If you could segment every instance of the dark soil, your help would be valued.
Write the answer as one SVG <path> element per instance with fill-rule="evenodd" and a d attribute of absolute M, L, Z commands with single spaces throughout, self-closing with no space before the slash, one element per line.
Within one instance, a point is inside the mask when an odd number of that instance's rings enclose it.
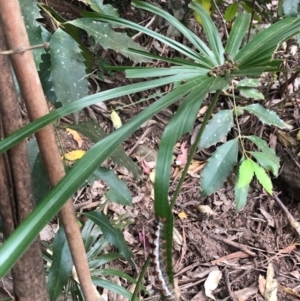
<path fill-rule="evenodd" d="M 236 212 L 233 189 L 234 176 L 225 183 L 225 187 L 207 198 L 200 198 L 201 189 L 199 185 L 202 166 L 206 162 L 199 160 L 207 154 L 199 154 L 195 161 L 199 171 L 192 172 L 187 176 L 174 210 L 175 224 L 174 255 L 173 260 L 175 276 L 181 292 L 181 300 L 208 300 L 204 292 L 204 283 L 208 275 L 214 268 L 222 272 L 222 277 L 213 295 L 220 300 L 230 296 L 230 300 L 265 300 L 262 295 L 264 284 L 269 264 L 274 268 L 275 278 L 278 282 L 278 300 L 298 300 L 300 286 L 299 261 L 300 257 L 299 244 L 299 237 L 291 226 L 285 214 L 273 198 L 267 195 L 257 183 L 252 185 L 246 207 L 242 211 Z M 123 206 L 111 203 L 108 206 L 108 214 L 113 217 L 126 213 L 134 222 L 123 231 L 130 248 L 134 251 L 137 268 L 133 270 L 130 266 L 121 262 L 115 263 L 114 267 L 122 270 L 134 277 L 138 277 L 149 251 L 147 243 L 154 220 L 153 207 L 153 186 L 147 170 L 142 174 L 142 181 L 137 181 L 121 167 L 115 166 L 115 172 L 125 181 L 132 192 L 133 202 L 133 207 Z M 164 125 L 175 106 L 168 111 L 158 115 L 144 128 L 137 131 L 124 145 L 125 150 L 130 151 L 132 157 L 142 168 L 146 165 L 153 167 Z M 81 190 L 76 206 L 78 210 L 95 208 L 102 199 L 106 186 L 102 182 L 100 191 L 95 194 L 92 187 Z M 283 192 L 278 188 L 274 187 L 283 203 L 296 220 L 300 220 L 300 203 L 296 197 L 292 198 L 286 188 Z M 175 190 L 182 168 L 173 163 L 170 188 L 170 197 Z M 59 131 L 67 151 L 79 149 L 70 135 L 63 134 L 64 129 Z M 149 291 L 156 291 L 150 270 L 143 283 Z M 175 155 L 180 153 L 180 144 L 185 141 L 190 142 L 190 135 L 185 135 L 174 150 Z M 126 121 L 129 115 L 120 112 L 121 118 Z M 87 113 L 82 111 L 80 119 L 86 119 Z M 183 211 L 187 217 L 180 217 Z M 107 128 L 111 128 L 109 120 Z M 95 112 L 97 117 L 100 112 Z"/>
<path fill-rule="evenodd" d="M 224 188 L 209 197 L 201 198 L 200 178 L 202 169 L 213 148 L 196 155 L 194 165 L 186 179 L 173 212 L 175 219 L 174 225 L 176 236 L 174 240 L 173 260 L 175 277 L 181 292 L 181 300 L 210 300 L 204 293 L 204 283 L 212 269 L 218 269 L 223 275 L 213 294 L 217 299 L 238 300 L 268 300 L 263 297 L 268 266 L 273 267 L 278 286 L 277 300 L 300 300 L 300 275 L 299 268 L 300 258 L 299 237 L 289 222 L 286 215 L 276 201 L 266 194 L 258 184 L 252 185 L 247 203 L 243 210 L 236 212 L 234 197 L 234 175 L 225 183 Z M 124 143 L 124 148 L 143 170 L 141 182 L 136 180 L 119 166 L 110 165 L 131 190 L 133 199 L 133 207 L 110 203 L 107 208 L 108 216 L 113 217 L 126 213 L 132 220 L 132 224 L 124 229 L 125 238 L 134 253 L 137 266 L 133 268 L 123 261 L 118 261 L 111 268 L 120 269 L 137 279 L 148 255 L 148 247 L 147 242 L 154 218 L 153 210 L 153 186 L 146 165 L 150 172 L 155 165 L 155 160 L 162 133 L 166 124 L 178 107 L 174 105 L 156 116 Z M 109 133 L 113 128 L 109 117 L 111 109 L 119 108 L 118 113 L 124 123 L 147 106 L 147 102 L 134 104 L 141 98 L 157 91 L 148 91 L 143 94 L 138 94 L 110 102 L 107 106 L 110 110 L 96 107 L 81 112 L 79 120 L 96 119 Z M 294 139 L 299 128 L 299 95 L 291 102 L 287 95 L 293 91 L 279 90 L 283 87 L 278 84 L 266 97 L 266 100 L 281 99 L 280 106 L 271 108 L 276 110 L 280 117 L 294 126 L 294 130 L 289 133 Z M 297 186 L 290 186 L 288 178 L 274 180 L 276 192 L 286 208 L 296 220 L 300 221 L 300 199 Z M 93 187 L 86 187 L 75 196 L 77 210 L 92 209 L 102 201 L 106 186 L 99 183 L 100 188 L 96 194 Z M 282 161 L 290 160 L 294 170 L 290 178 L 299 178 L 299 161 L 296 155 L 299 150 L 299 141 L 296 146 L 284 145 L 279 137 L 275 145 Z M 266 127 L 256 128 L 254 123 L 243 125 L 242 131 L 255 134 L 259 132 L 267 141 L 271 141 L 278 132 Z M 141 300 L 161 299 L 155 288 L 152 275 L 148 271 L 143 283 L 152 296 L 140 296 Z M 139 42 L 144 45 L 152 45 L 147 48 L 156 53 L 163 51 L 166 56 L 172 56 L 173 52 L 141 35 Z M 59 129 L 59 135 L 66 151 L 77 150 L 79 145 L 63 129 Z M 104 83 L 96 79 L 102 90 L 126 84 L 127 80 L 121 75 L 116 81 L 107 76 Z M 174 191 L 183 168 L 174 163 L 171 172 L 170 197 Z M 180 146 L 185 141 L 190 148 L 191 135 L 184 135 L 174 150 L 174 156 L 180 154 Z M 296 55 L 290 61 L 290 68 L 298 64 L 300 56 Z M 82 149 L 88 149 L 91 144 L 85 137 Z M 219 102 L 219 109 L 226 107 L 226 98 Z M 106 60 L 119 57 L 109 51 Z M 95 81 L 91 81 L 91 93 L 96 92 Z M 200 115 L 195 125 L 201 123 L 204 115 Z M 109 300 L 121 300 L 111 294 Z M 128 104 L 133 105 L 129 108 L 119 109 Z M 130 284 L 123 282 L 124 287 L 128 288 Z M 69 122 L 65 119 L 61 122 L 65 125 Z M 266 83 L 262 79 L 262 87 Z M 171 87 L 164 87 L 165 91 Z M 193 23 L 193 27 L 198 27 Z"/>
<path fill-rule="evenodd" d="M 202 169 L 213 148 L 197 155 L 183 186 L 174 210 L 175 223 L 174 252 L 173 260 L 175 277 L 181 292 L 181 300 L 207 300 L 204 289 L 204 283 L 212 270 L 217 269 L 222 272 L 222 278 L 213 293 L 218 300 L 230 298 L 226 300 L 268 300 L 263 297 L 268 266 L 273 268 L 278 285 L 277 300 L 300 300 L 300 281 L 299 264 L 300 258 L 299 237 L 288 221 L 287 217 L 280 206 L 254 182 L 251 188 L 247 204 L 243 210 L 236 213 L 233 188 L 234 175 L 225 183 L 224 188 L 209 197 L 201 198 L 200 178 Z M 160 113 L 139 130 L 122 146 L 144 170 L 141 181 L 136 181 L 120 167 L 115 166 L 116 173 L 125 180 L 132 192 L 133 200 L 133 207 L 126 207 L 110 203 L 108 207 L 109 216 L 117 216 L 126 213 L 134 222 L 124 230 L 125 237 L 134 254 L 137 266 L 134 270 L 124 262 L 118 262 L 115 267 L 137 278 L 148 255 L 148 240 L 154 219 L 153 208 L 153 187 L 149 173 L 155 165 L 155 160 L 162 133 L 166 124 L 178 107 L 174 106 Z M 274 179 L 275 189 L 284 205 L 296 220 L 300 221 L 300 199 L 295 179 L 299 178 L 299 161 L 296 155 L 299 150 L 299 146 L 284 144 L 280 138 L 276 139 L 277 133 L 272 129 L 250 122 L 242 125 L 242 131 L 248 134 L 259 133 L 276 148 L 282 162 L 291 161 L 294 168 L 283 167 L 282 172 L 283 176 L 278 179 Z M 281 118 L 298 128 L 298 103 L 286 101 L 288 91 L 280 90 L 284 86 L 277 83 L 277 87 L 265 95 L 266 100 L 281 99 L 280 105 L 272 107 Z M 145 97 L 155 91 L 149 91 L 142 94 L 138 94 L 108 103 L 110 109 L 118 108 L 120 117 L 124 123 L 146 106 L 148 102 L 136 103 L 141 97 Z M 141 35 L 140 40 L 141 44 L 150 46 L 152 52 L 164 51 L 164 55 L 171 57 L 174 52 Z M 97 108 L 94 116 L 109 132 L 112 128 L 107 111 Z M 170 196 L 176 188 L 182 169 L 174 163 L 171 171 Z M 127 80 L 121 76 L 116 82 L 107 78 L 106 83 L 99 83 L 105 89 L 125 84 Z M 143 282 L 149 292 L 157 292 L 150 271 Z M 185 135 L 174 149 L 174 156 L 180 154 L 180 147 L 183 142 L 190 146 L 191 135 Z M 87 199 L 84 195 L 91 197 L 92 188 L 81 191 L 81 198 L 84 205 Z M 70 149 L 70 136 L 61 135 L 66 146 Z M 297 65 L 298 53 L 291 60 L 290 67 Z M 219 102 L 219 109 L 226 107 L 227 103 L 225 98 Z M 81 113 L 81 118 L 88 119 L 91 115 L 86 111 Z M 262 88 L 268 84 L 265 76 L 262 80 Z M 195 126 L 203 121 L 200 114 Z M 97 201 L 103 197 L 99 195 L 91 199 Z M 114 53 L 108 52 L 108 59 L 114 57 Z M 139 296 L 144 300 L 153 300 L 146 296 Z M 291 131 L 290 136 L 295 137 L 296 131 Z M 131 103 L 131 107 L 122 109 L 122 107 Z M 110 295 L 111 301 L 118 297 Z M 200 29 L 192 22 L 192 27 Z M 76 142 L 72 148 L 78 149 Z M 155 300 L 160 300 L 159 294 Z"/>

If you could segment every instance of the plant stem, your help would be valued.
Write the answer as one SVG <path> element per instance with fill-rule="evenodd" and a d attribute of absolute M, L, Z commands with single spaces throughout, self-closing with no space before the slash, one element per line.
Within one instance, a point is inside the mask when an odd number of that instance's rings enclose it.
<path fill-rule="evenodd" d="M 211 103 L 206 113 L 205 117 L 198 133 L 195 141 L 191 149 L 187 162 L 183 171 L 180 179 L 175 191 L 170 205 L 171 209 L 172 210 L 176 201 L 180 191 L 186 175 L 188 171 L 189 167 L 196 152 L 201 138 L 204 131 L 206 125 L 212 113 L 213 109 L 214 109 L 219 98 L 221 91 L 222 90 L 218 90 L 215 94 Z"/>
<path fill-rule="evenodd" d="M 143 280 L 148 267 L 150 263 L 150 257 L 148 257 L 148 258 L 144 265 L 137 281 L 136 286 L 131 299 L 132 301 L 136 301 L 137 299 L 137 295 L 140 290 L 141 283 Z"/>

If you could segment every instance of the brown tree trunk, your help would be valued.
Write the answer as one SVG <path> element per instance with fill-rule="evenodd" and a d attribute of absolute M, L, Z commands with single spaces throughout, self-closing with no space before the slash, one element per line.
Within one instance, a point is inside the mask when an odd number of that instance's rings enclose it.
<path fill-rule="evenodd" d="M 29 116 L 30 120 L 34 120 L 48 114 L 48 108 L 41 85 L 32 54 L 29 50 L 23 53 L 16 53 L 11 55 L 11 60 Z M 96 297 L 91 279 L 87 258 L 79 227 L 77 221 L 73 204 L 70 198 L 60 211 L 60 216 L 66 235 L 81 287 L 86 301 L 95 301 Z M 0 0 L 0 16 L 7 45 L 11 49 L 26 49 L 30 46 L 24 22 L 22 16 L 18 0 Z M 58 147 L 56 142 L 54 130 L 52 125 L 48 125 L 35 134 L 51 185 L 55 186 L 65 174 Z"/>
<path fill-rule="evenodd" d="M 31 184 L 31 176 L 26 145 L 24 141 L 11 149 L 5 154 L 0 157 L 0 212 L 3 223 L 5 237 L 9 236 L 34 208 L 34 199 Z M 20 301 L 39 300 L 49 300 L 48 295 L 45 278 L 43 259 L 39 239 L 37 239 L 24 254 L 12 269 L 14 290 L 15 299 Z M 1 128 L 0 132 L 2 137 L 6 137 L 23 126 L 19 103 L 11 72 L 10 64 L 7 56 L 0 54 L 0 68 L 1 72 L 0 81 L 0 116 Z M 5 50 L 7 49 L 2 29 L 2 25 L 0 21 L 0 49 Z"/>

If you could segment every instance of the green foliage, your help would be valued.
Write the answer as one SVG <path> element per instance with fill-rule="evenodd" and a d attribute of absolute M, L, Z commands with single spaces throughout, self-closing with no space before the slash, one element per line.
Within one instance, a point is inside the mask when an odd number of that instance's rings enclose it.
<path fill-rule="evenodd" d="M 238 211 L 244 208 L 246 204 L 247 200 L 248 193 L 250 185 L 249 184 L 244 186 L 240 188 L 238 187 L 240 180 L 240 168 L 237 168 L 236 173 L 236 177 L 234 191 L 235 198 L 236 204 L 236 210 Z M 241 167 L 244 158 L 242 158 L 239 163 Z"/>
<path fill-rule="evenodd" d="M 274 176 L 278 176 L 279 166 L 279 161 L 277 157 L 276 158 L 274 161 L 267 153 L 263 152 L 247 152 L 252 156 L 253 156 L 260 165 L 267 170 L 269 170 Z"/>
<path fill-rule="evenodd" d="M 68 126 L 68 127 L 77 131 L 81 133 L 90 139 L 94 143 L 96 143 L 108 135 L 105 132 L 97 122 L 93 121 L 80 121 L 77 125 L 73 124 Z M 140 169 L 134 161 L 129 157 L 121 146 L 119 146 L 111 153 L 110 157 L 114 162 L 116 164 L 124 167 L 128 169 L 128 171 L 132 173 L 136 179 L 140 179 Z"/>
<path fill-rule="evenodd" d="M 228 6 L 225 11 L 224 17 L 227 22 L 231 21 L 232 20 L 233 20 L 236 15 L 238 11 L 238 6 L 239 6 L 237 2 L 235 3 L 233 3 L 229 5 Z"/>
<path fill-rule="evenodd" d="M 250 21 L 251 16 L 248 14 L 244 13 L 240 13 L 236 18 L 236 19 L 229 36 L 225 48 L 225 53 L 227 53 L 231 55 L 231 57 L 235 57 L 237 53 L 238 53 L 243 41 L 245 35 L 248 29 L 248 28 Z"/>
<path fill-rule="evenodd" d="M 57 96 L 53 90 L 53 81 L 52 83 L 50 79 L 51 73 L 50 69 L 51 67 L 51 57 L 50 53 L 44 53 L 40 56 L 42 61 L 40 64 L 40 68 L 39 75 L 44 93 L 47 99 L 54 104 L 57 100 Z"/>
<path fill-rule="evenodd" d="M 219 142 L 224 137 L 225 137 L 233 125 L 233 117 L 232 110 L 223 110 L 214 115 L 214 116 L 209 122 L 205 128 L 199 144 L 199 149 L 202 149 L 207 148 Z"/>
<path fill-rule="evenodd" d="M 88 95 L 88 82 L 86 76 L 84 61 L 79 46 L 75 40 L 62 30 L 58 29 L 53 35 L 50 41 L 51 69 L 50 67 L 51 76 L 50 79 L 53 84 L 53 89 L 55 92 L 57 97 L 57 101 L 64 105 Z"/>
<path fill-rule="evenodd" d="M 299 7 L 300 1 L 298 0 L 284 0 L 282 4 L 284 13 L 287 16 L 296 16 L 299 12 Z"/>
<path fill-rule="evenodd" d="M 131 263 L 133 263 L 132 258 L 133 258 L 133 254 L 132 253 L 129 249 L 127 245 L 123 236 L 123 233 L 118 229 L 112 226 L 109 220 L 104 214 L 100 212 L 94 211 L 95 212 L 84 213 L 84 216 L 85 215 L 96 224 L 97 224 L 102 231 L 104 236 L 112 245 L 116 246 L 125 259 Z"/>
<path fill-rule="evenodd" d="M 274 193 L 273 192 L 273 188 L 272 183 L 270 178 L 264 169 L 265 168 L 263 168 L 257 164 L 258 163 L 253 162 L 254 172 L 258 180 L 265 190 L 270 194 Z"/>
<path fill-rule="evenodd" d="M 232 57 L 234 60 L 238 62 L 239 69 L 241 70 L 245 69 L 247 75 L 248 72 L 247 67 L 253 68 L 254 67 L 266 67 L 271 65 L 271 62 L 274 52 L 277 48 L 279 43 L 294 36 L 298 32 L 299 28 L 299 19 L 295 18 L 286 18 L 281 20 L 264 30 L 259 33 L 248 43 L 238 52 L 236 56 Z"/>
<path fill-rule="evenodd" d="M 47 81 L 47 90 L 54 92 L 63 106 L 18 131 L 0 142 L 0 153 L 4 152 L 23 139 L 65 115 L 72 113 L 92 104 L 173 83 L 173 88 L 120 128 L 106 137 L 98 137 L 95 144 L 58 184 L 39 203 L 35 209 L 0 248 L 0 278 L 7 273 L 37 236 L 42 229 L 86 180 L 96 171 L 106 158 L 111 157 L 116 148 L 145 122 L 166 107 L 181 99 L 179 108 L 165 128 L 158 153 L 155 183 L 155 215 L 166 219 L 165 227 L 167 264 L 168 277 L 173 280 L 171 254 L 173 222 L 172 207 L 169 203 L 169 183 L 174 145 L 181 136 L 191 130 L 202 102 L 207 93 L 216 92 L 217 97 L 229 85 L 234 77 L 248 78 L 254 76 L 258 77 L 265 70 L 276 65 L 279 61 L 271 61 L 278 44 L 300 32 L 300 20 L 292 17 L 283 19 L 259 33 L 249 43 L 242 45 L 250 20 L 250 14 L 238 14 L 224 48 L 217 29 L 207 13 L 198 3 L 192 1 L 190 5 L 201 18 L 209 46 L 176 19 L 158 7 L 142 1 L 133 1 L 135 7 L 155 13 L 168 20 L 179 32 L 183 33 L 190 44 L 186 45 L 135 23 L 117 17 L 115 11 L 107 10 L 108 15 L 102 15 L 103 1 L 88 1 L 95 13 L 85 14 L 85 18 L 62 24 L 62 20 L 55 14 L 51 15 L 60 27 L 51 37 L 50 57 L 41 57 L 42 51 L 36 57 L 37 66 L 43 69 L 40 74 L 42 80 Z M 188 160 L 191 160 L 197 147 L 206 147 L 216 144 L 216 149 L 206 165 L 202 175 L 202 196 L 210 195 L 220 188 L 233 169 L 237 169 L 235 189 L 236 206 L 239 210 L 245 205 L 250 183 L 254 175 L 268 193 L 272 194 L 272 183 L 266 170 L 278 175 L 279 159 L 263 139 L 255 136 L 245 136 L 239 131 L 237 137 L 221 145 L 217 145 L 221 140 L 233 127 L 233 120 L 238 120 L 238 113 L 251 114 L 265 124 L 284 128 L 285 124 L 275 113 L 264 109 L 258 102 L 242 107 L 234 103 L 234 109 L 217 112 L 209 123 L 208 128 L 213 130 L 214 137 L 210 139 L 204 129 L 217 101 L 216 98 L 210 105 Z M 112 45 L 104 44 L 105 48 L 113 48 L 133 57 L 140 55 L 145 61 L 156 59 L 170 63 L 172 68 L 134 67 L 128 68 L 120 66 L 114 69 L 125 70 L 127 77 L 136 78 L 154 77 L 158 78 L 105 91 L 87 97 L 87 87 L 83 46 L 77 38 L 75 27 L 85 28 L 94 39 L 99 42 L 106 37 L 98 34 L 95 26 L 105 27 L 101 21 L 139 31 L 160 41 L 178 52 L 179 57 L 172 59 L 154 55 L 128 44 L 124 49 L 113 41 Z M 103 239 L 97 242 L 91 232 L 83 229 L 85 243 L 89 245 L 88 254 L 91 266 L 95 269 L 116 256 L 100 257 L 99 253 L 106 239 L 118 247 L 119 251 L 127 260 L 131 261 L 132 255 L 125 243 L 122 233 L 112 226 L 107 217 L 97 211 L 86 215 L 100 226 Z M 127 298 L 131 298 L 131 293 L 117 285 L 99 277 L 93 279 L 94 283 L 119 293 Z M 240 81 L 239 89 L 246 95 L 259 98 L 259 94 L 255 91 L 257 81 Z M 72 298 L 81 293 L 80 289 L 74 281 L 70 286 Z M 39 25 L 32 29 L 41 41 L 46 35 Z M 60 279 L 61 283 L 53 286 L 54 296 L 61 288 L 67 275 L 66 271 Z M 29 11 L 37 11 L 33 1 L 19 0 L 27 5 Z M 254 148 L 248 151 L 245 141 L 254 142 Z M 36 24 L 37 15 L 30 12 L 32 24 Z M 58 263 L 62 262 L 63 254 L 54 256 Z M 242 150 L 241 159 L 237 165 L 239 145 Z M 76 91 L 76 85 L 80 85 L 84 91 Z M 117 185 L 114 178 L 111 182 L 112 188 Z M 129 38 L 123 34 L 121 41 Z M 225 72 L 211 72 L 216 70 L 225 70 Z M 107 25 L 109 34 L 113 32 Z M 254 89 L 254 93 L 250 94 L 250 89 Z M 120 198 L 115 194 L 111 198 Z M 121 202 L 129 202 L 127 198 Z M 105 171 L 101 177 L 106 177 Z"/>
<path fill-rule="evenodd" d="M 140 45 L 132 41 L 125 32 L 116 32 L 107 24 L 93 21 L 91 18 L 83 18 L 68 22 L 56 12 L 53 8 L 43 5 L 39 5 L 52 19 L 59 27 L 53 35 L 38 23 L 37 19 L 41 18 L 40 10 L 35 0 L 19 0 L 28 34 L 31 45 L 43 44 L 45 42 L 50 42 L 50 50 L 47 56 L 42 56 L 46 51 L 42 48 L 33 51 L 36 64 L 45 93 L 49 100 L 53 102 L 57 101 L 64 105 L 69 102 L 82 98 L 88 94 L 86 71 L 86 67 L 90 68 L 92 55 L 79 39 L 78 28 L 84 29 L 98 43 L 104 48 L 114 49 L 117 52 L 121 53 L 135 62 L 139 62 L 148 61 L 139 56 L 128 52 L 128 48 L 143 49 Z M 96 13 L 102 13 L 113 16 L 118 16 L 117 10 L 110 5 L 104 5 L 102 0 L 90 0 L 86 1 Z M 85 66 L 82 62 L 85 61 Z"/>
<path fill-rule="evenodd" d="M 254 170 L 253 161 L 250 159 L 246 159 L 240 164 L 239 175 L 238 188 L 242 188 L 249 185 L 252 180 L 254 174 Z"/>
<path fill-rule="evenodd" d="M 263 94 L 254 87 L 260 86 L 259 85 L 259 81 L 256 79 L 243 79 L 238 83 L 237 88 L 239 88 L 240 93 L 243 97 L 247 98 L 251 98 L 259 100 L 264 98 Z"/>
<path fill-rule="evenodd" d="M 104 5 L 103 2 L 103 0 L 85 0 L 86 3 L 90 5 L 91 9 L 95 11 L 96 12 L 103 14 L 115 16 L 119 16 L 118 15 L 117 9 L 114 8 L 109 4 Z"/>
<path fill-rule="evenodd" d="M 251 104 L 253 105 L 244 106 L 243 109 L 253 114 L 258 118 L 259 118 L 261 122 L 269 125 L 273 125 L 283 129 L 284 128 L 286 128 L 286 126 L 284 122 L 279 118 L 277 114 L 273 111 L 268 110 L 259 104 Z"/>
<path fill-rule="evenodd" d="M 132 199 L 131 194 L 125 183 L 117 177 L 113 171 L 99 166 L 88 178 L 86 181 L 89 185 L 93 185 L 94 181 L 100 179 L 107 183 L 109 187 L 109 189 L 106 194 L 107 199 L 113 202 L 125 205 L 132 205 Z M 36 139 L 31 139 L 27 144 L 28 151 L 30 155 L 30 160 L 32 175 L 33 188 L 36 201 L 37 202 L 43 199 L 51 189 L 46 170 L 39 151 Z M 67 127 L 80 132 L 91 139 L 94 144 L 107 136 L 99 124 L 94 121 L 83 121 L 85 122 L 80 122 L 76 125 L 70 125 Z M 115 164 L 126 167 L 138 180 L 139 176 L 139 168 L 125 152 L 123 148 L 120 145 L 110 156 L 114 160 Z M 69 172 L 70 168 L 66 167 L 66 172 Z"/>
<path fill-rule="evenodd" d="M 140 114 L 116 131 L 95 144 L 75 166 L 51 191 L 36 207 L 33 211 L 5 242 L 0 249 L 0 277 L 4 276 L 20 257 L 26 249 L 34 240 L 46 224 L 50 221 L 63 205 L 77 190 L 85 181 L 115 149 L 120 144 L 146 121 L 153 116 L 176 101 L 183 93 L 179 94 L 169 93 L 148 107 Z M 63 116 L 74 112 L 86 106 L 102 101 L 115 98 L 132 93 L 155 87 L 164 85 L 178 79 L 178 76 L 135 84 L 113 89 L 89 96 L 62 107 L 54 112 L 50 113 L 29 125 L 16 132 L 9 137 L 0 141 L 0 152 L 2 153 L 29 135 L 37 131 L 46 125 Z"/>
<path fill-rule="evenodd" d="M 218 33 L 219 31 L 210 17 L 206 10 L 198 3 L 194 1 L 192 1 L 189 5 L 189 7 L 193 10 L 200 16 L 202 21 L 203 29 L 205 33 L 210 47 L 213 52 L 213 55 L 217 64 L 223 64 L 224 62 L 224 49 L 222 43 L 222 42 Z"/>
<path fill-rule="evenodd" d="M 132 206 L 132 199 L 131 194 L 129 190 L 124 182 L 118 178 L 113 171 L 106 168 L 100 167 L 86 180 L 90 183 L 90 184 L 94 182 L 95 179 L 99 179 L 99 178 L 105 182 L 110 186 L 110 188 L 106 194 L 107 199 L 111 201 L 119 204 L 128 205 Z"/>
<path fill-rule="evenodd" d="M 218 147 L 216 151 L 212 155 L 208 161 L 203 171 L 202 178 L 201 186 L 202 188 L 202 192 L 201 196 L 206 196 L 211 194 L 219 189 L 232 171 L 235 163 L 237 162 L 238 150 L 238 139 L 233 139 Z"/>
<path fill-rule="evenodd" d="M 34 194 L 36 202 L 37 203 L 43 199 L 51 189 L 51 186 L 48 177 L 47 172 L 40 153 L 38 153 L 35 160 L 31 173 L 33 189 Z M 36 143 L 36 139 L 32 140 Z"/>
<path fill-rule="evenodd" d="M 252 88 L 248 88 L 246 87 L 244 88 L 240 88 L 240 93 L 243 97 L 248 98 L 252 98 L 258 100 L 264 99 L 264 98 L 263 94 L 256 89 Z"/>
<path fill-rule="evenodd" d="M 279 159 L 276 155 L 273 149 L 270 148 L 264 140 L 259 137 L 255 136 L 247 136 L 246 138 L 254 143 L 259 150 L 267 156 L 271 163 L 270 165 L 275 167 L 271 169 L 273 173 L 276 177 L 278 175 L 279 163 Z M 274 173 L 273 171 L 274 169 Z"/>
<path fill-rule="evenodd" d="M 73 262 L 64 230 L 62 227 L 61 227 L 55 236 L 52 246 L 53 250 L 52 263 L 48 273 L 48 288 L 50 299 L 52 301 L 54 301 L 58 299 L 63 289 L 72 273 Z"/>
<path fill-rule="evenodd" d="M 51 186 L 48 177 L 46 169 L 42 159 L 36 139 L 35 138 L 30 140 L 27 143 L 27 150 L 29 155 L 29 159 L 31 172 L 32 183 L 33 191 L 36 203 L 39 203 L 47 194 L 51 190 Z"/>
<path fill-rule="evenodd" d="M 170 173 L 170 167 L 172 159 L 174 146 L 178 138 L 191 129 L 205 95 L 209 91 L 212 80 L 209 78 L 197 84 L 192 81 L 191 83 L 187 83 L 173 91 L 171 93 L 179 90 L 185 94 L 188 91 L 190 91 L 185 97 L 176 113 L 169 122 L 164 131 L 161 141 L 158 154 L 155 177 L 155 194 L 154 203 L 156 216 L 166 219 L 164 234 L 167 239 L 166 244 L 167 270 L 171 283 L 173 282 L 172 263 L 172 259 L 173 217 L 171 208 L 168 200 L 168 196 Z"/>
<path fill-rule="evenodd" d="M 253 8 L 253 3 L 250 2 L 252 1 L 241 1 L 240 4 L 243 10 L 253 15 L 253 19 L 259 22 L 263 21 L 262 20 L 261 17 L 257 12 L 257 11 L 254 6 Z"/>
<path fill-rule="evenodd" d="M 86 31 L 88 35 L 93 37 L 96 43 L 98 43 L 105 49 L 111 49 L 138 63 L 142 63 L 146 60 L 142 57 L 128 51 L 129 48 L 133 48 L 139 50 L 144 50 L 144 48 L 135 43 L 133 40 L 124 33 L 120 33 L 116 32 L 111 28 L 109 24 L 105 23 L 97 22 L 90 18 L 83 18 L 68 22 L 71 24 Z"/>
<path fill-rule="evenodd" d="M 35 0 L 23 0 L 19 1 L 23 17 L 24 17 L 24 21 L 27 31 L 30 44 L 33 45 L 43 44 L 44 42 L 48 42 L 51 35 L 46 29 L 39 24 L 36 20 L 37 19 L 41 18 L 41 15 Z M 40 64 L 42 61 L 41 55 L 46 51 L 42 48 L 33 51 L 33 53 L 37 69 L 40 70 Z"/>
<path fill-rule="evenodd" d="M 264 19 L 269 21 L 274 20 L 274 15 L 276 12 L 271 10 L 270 7 L 273 4 L 271 0 L 262 0 L 258 2 L 255 2 L 247 0 L 240 1 L 233 1 L 229 6 L 226 1 L 220 1 L 218 2 L 228 6 L 226 7 L 224 17 L 227 22 L 233 21 L 239 11 L 244 11 L 248 13 L 253 15 L 253 20 L 260 22 Z M 287 6 L 289 1 L 289 3 L 294 2 L 290 5 L 294 8 L 297 4 L 297 1 L 289 0 L 285 0 L 283 1 L 279 1 L 277 9 L 277 14 L 278 14 L 277 19 L 283 15 L 278 12 L 282 10 L 282 5 Z M 290 7 L 289 10 L 294 10 Z"/>
<path fill-rule="evenodd" d="M 118 270 L 110 269 L 106 269 L 105 265 L 123 256 L 121 254 L 112 252 L 104 254 L 104 251 L 110 241 L 112 243 L 122 251 L 128 260 L 131 261 L 132 255 L 125 242 L 120 229 L 115 229 L 103 214 L 99 212 L 93 212 L 91 216 L 96 222 L 89 220 L 86 222 L 82 230 L 82 236 L 87 254 L 89 267 L 91 274 L 94 278 L 94 283 L 96 280 L 98 286 L 105 288 L 110 287 L 112 291 L 121 292 L 121 295 L 132 296 L 129 291 L 117 285 L 102 279 L 104 282 L 97 282 L 98 276 L 109 278 L 114 276 L 126 279 L 135 284 L 136 280 L 125 273 Z M 47 245 L 44 254 L 46 261 L 52 265 L 48 271 L 48 288 L 51 301 L 57 300 L 63 293 L 65 296 L 72 295 L 72 300 L 79 300 L 76 298 L 83 298 L 82 293 L 72 273 L 73 262 L 63 228 L 61 226 L 54 239 L 52 245 Z"/>

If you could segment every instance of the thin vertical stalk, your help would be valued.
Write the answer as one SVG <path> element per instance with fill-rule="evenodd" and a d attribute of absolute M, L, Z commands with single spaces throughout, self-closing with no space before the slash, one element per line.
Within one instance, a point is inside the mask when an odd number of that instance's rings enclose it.
<path fill-rule="evenodd" d="M 11 55 L 11 60 L 29 116 L 31 121 L 48 114 L 48 106 L 42 88 L 31 51 L 27 51 L 23 53 L 18 52 Z M 69 199 L 61 210 L 60 215 L 65 231 L 70 249 L 84 296 L 86 301 L 95 301 L 95 296 L 94 287 L 91 280 L 87 259 L 79 227 L 76 218 L 74 207 L 71 199 Z M 30 45 L 18 0 L 0 0 L 0 19 L 3 25 L 3 29 L 8 46 L 11 50 L 28 48 Z M 51 185 L 54 186 L 64 177 L 65 173 L 56 141 L 54 130 L 52 125 L 48 125 L 38 132 L 36 136 L 40 150 L 48 175 Z"/>
<path fill-rule="evenodd" d="M 172 210 L 176 201 L 182 186 L 192 160 L 196 152 L 201 138 L 204 131 L 206 125 L 215 107 L 220 95 L 221 91 L 222 90 L 218 90 L 215 94 L 211 103 L 210 104 L 200 128 L 195 141 L 192 147 L 186 164 L 179 181 L 175 191 L 170 205 Z"/>

